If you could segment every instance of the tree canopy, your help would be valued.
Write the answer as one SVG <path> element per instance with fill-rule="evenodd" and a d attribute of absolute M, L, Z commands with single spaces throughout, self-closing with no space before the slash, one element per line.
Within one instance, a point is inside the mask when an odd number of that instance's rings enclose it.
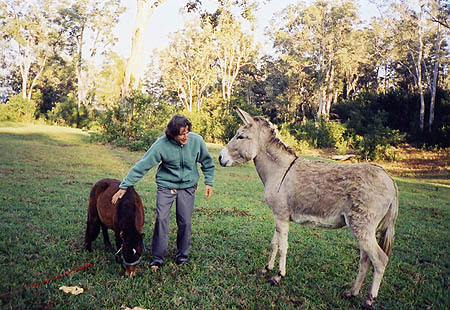
<path fill-rule="evenodd" d="M 29 1 L 5 0 L 0 3 L 0 25 L 2 53 L 1 97 L 16 104 L 29 102 L 37 109 L 33 116 L 73 126 L 98 126 L 104 118 L 130 124 L 137 120 L 136 113 L 166 113 L 183 110 L 190 114 L 211 141 L 225 141 L 237 122 L 229 112 L 232 105 L 238 104 L 256 112 L 262 113 L 290 134 L 300 138 L 307 122 L 339 121 L 346 127 L 351 116 L 347 109 L 361 112 L 354 104 L 366 105 L 387 115 L 380 124 L 393 130 L 397 129 L 421 141 L 441 141 L 449 138 L 447 106 L 450 88 L 449 65 L 449 0 L 377 1 L 379 13 L 369 21 L 361 21 L 357 0 L 316 0 L 289 5 L 275 12 L 265 35 L 273 45 L 269 53 L 255 42 L 255 31 L 258 20 L 258 9 L 267 2 L 253 1 L 219 0 L 207 3 L 200 0 L 188 1 L 183 7 L 184 27 L 170 36 L 168 46 L 151 54 L 152 68 L 144 62 L 142 42 L 149 39 L 145 27 L 151 17 L 157 15 L 164 1 L 136 0 L 137 14 L 130 44 L 131 56 L 126 60 L 111 50 L 118 38 L 114 28 L 125 9 L 119 0 L 46 1 Z M 391 120 L 409 110 L 410 127 Z M 389 96 L 400 96 L 405 100 L 403 105 L 384 105 Z M 347 134 L 355 139 L 348 144 L 356 145 L 358 131 L 348 129 Z"/>

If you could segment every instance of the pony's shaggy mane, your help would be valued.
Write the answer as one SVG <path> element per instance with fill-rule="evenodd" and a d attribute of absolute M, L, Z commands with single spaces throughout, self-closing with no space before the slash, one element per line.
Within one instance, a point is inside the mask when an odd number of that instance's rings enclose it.
<path fill-rule="evenodd" d="M 261 116 L 257 116 L 252 118 L 257 122 L 261 122 L 263 126 L 263 128 L 267 129 L 270 135 L 270 137 L 269 142 L 268 140 L 269 145 L 273 145 L 287 152 L 292 155 L 296 156 L 296 154 L 294 150 L 289 146 L 284 143 L 279 136 L 275 126 L 269 121 Z"/>

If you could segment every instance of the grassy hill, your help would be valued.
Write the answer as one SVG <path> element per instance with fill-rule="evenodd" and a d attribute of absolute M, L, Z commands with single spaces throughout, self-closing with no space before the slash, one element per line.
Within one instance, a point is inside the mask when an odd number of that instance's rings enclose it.
<path fill-rule="evenodd" d="M 122 178 L 143 153 L 88 143 L 88 134 L 80 130 L 53 126 L 0 123 L 0 294 L 13 292 L 0 299 L 3 309 L 119 309 L 123 306 L 153 309 L 359 309 L 367 292 L 369 276 L 359 297 L 352 300 L 343 299 L 340 294 L 350 286 L 357 274 L 359 255 L 356 244 L 348 230 L 314 230 L 291 223 L 286 277 L 278 287 L 272 287 L 257 271 L 266 264 L 273 230 L 273 218 L 263 199 L 264 190 L 252 163 L 230 168 L 221 168 L 216 159 L 222 146 L 208 145 L 216 163 L 216 181 L 212 198 L 208 202 L 203 199 L 204 187 L 200 182 L 193 219 L 193 232 L 190 264 L 179 268 L 171 260 L 176 251 L 176 223 L 172 215 L 167 262 L 157 273 L 150 270 L 150 252 L 146 252 L 136 278 L 125 278 L 119 265 L 114 262 L 114 252 L 104 252 L 101 236 L 93 244 L 94 251 L 90 254 L 82 249 L 87 213 L 87 205 L 90 188 L 98 180 L 105 177 Z M 450 305 L 450 189 L 448 185 L 402 177 L 396 178 L 400 193 L 400 205 L 394 249 L 381 286 L 377 309 L 448 309 Z M 155 210 L 154 169 L 135 186 L 146 206 L 145 245 L 150 249 Z M 20 292 L 14 291 L 47 279 L 91 262 L 93 267 Z M 64 286 L 82 286 L 86 292 L 77 296 L 64 293 L 57 288 Z"/>

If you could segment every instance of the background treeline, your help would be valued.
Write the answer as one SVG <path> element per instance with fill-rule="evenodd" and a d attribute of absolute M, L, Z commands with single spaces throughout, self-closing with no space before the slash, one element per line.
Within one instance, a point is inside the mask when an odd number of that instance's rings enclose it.
<path fill-rule="evenodd" d="M 131 42 L 131 55 L 126 60 L 115 53 L 113 47 L 117 39 L 114 27 L 125 9 L 120 0 L 42 1 L 5 0 L 0 3 L 1 62 L 0 79 L 0 120 L 23 121 L 41 121 L 93 130 L 94 140 L 138 150 L 146 149 L 161 134 L 170 116 L 175 112 L 185 114 L 193 121 L 194 129 L 211 142 L 225 142 L 231 138 L 240 123 L 230 107 L 237 104 L 251 113 L 264 115 L 277 125 L 284 140 L 298 151 L 308 148 L 335 148 L 339 154 L 353 150 L 363 159 L 396 159 L 393 147 L 405 141 L 419 146 L 436 147 L 450 147 L 450 91 L 449 62 L 450 0 L 378 1 L 379 15 L 368 21 L 361 21 L 355 0 L 318 0 L 289 5 L 275 14 L 266 34 L 273 44 L 269 52 L 257 44 L 254 37 L 259 1 L 213 0 L 209 1 L 187 0 L 184 12 L 186 22 L 183 29 L 171 35 L 169 47 L 152 54 L 147 64 L 148 55 L 142 55 L 142 44 L 147 40 L 145 26 L 161 4 L 169 0 L 149 1 L 137 0 L 137 18 Z"/>

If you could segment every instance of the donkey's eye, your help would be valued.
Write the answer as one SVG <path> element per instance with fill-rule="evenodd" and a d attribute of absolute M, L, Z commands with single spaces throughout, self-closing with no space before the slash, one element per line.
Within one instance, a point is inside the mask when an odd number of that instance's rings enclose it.
<path fill-rule="evenodd" d="M 237 138 L 238 140 L 243 139 L 245 138 L 242 136 L 237 136 Z"/>

